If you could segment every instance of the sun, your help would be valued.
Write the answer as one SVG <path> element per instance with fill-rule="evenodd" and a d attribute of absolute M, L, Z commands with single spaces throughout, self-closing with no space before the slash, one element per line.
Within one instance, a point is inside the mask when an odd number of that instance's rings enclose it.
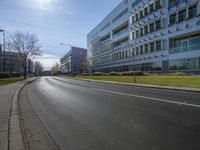
<path fill-rule="evenodd" d="M 41 8 L 42 7 L 46 6 L 50 4 L 51 0 L 39 0 L 39 4 Z"/>

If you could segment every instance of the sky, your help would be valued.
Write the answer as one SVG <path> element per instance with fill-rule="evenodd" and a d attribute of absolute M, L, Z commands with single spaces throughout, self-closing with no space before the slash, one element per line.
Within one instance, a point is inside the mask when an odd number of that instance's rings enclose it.
<path fill-rule="evenodd" d="M 20 31 L 34 33 L 39 37 L 40 43 L 42 47 L 43 56 L 38 58 L 43 64 L 46 70 L 47 70 L 66 53 L 69 47 L 59 44 L 61 43 L 65 43 L 80 47 L 87 48 L 87 35 L 108 13 L 123 0 L 0 0 L 0 29 L 5 29 L 8 36 L 11 32 Z"/>

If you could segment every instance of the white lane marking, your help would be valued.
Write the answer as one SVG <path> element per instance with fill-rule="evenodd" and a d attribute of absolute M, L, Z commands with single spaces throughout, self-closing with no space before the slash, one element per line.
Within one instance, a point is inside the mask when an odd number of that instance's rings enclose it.
<path fill-rule="evenodd" d="M 157 98 L 150 97 L 138 95 L 131 94 L 118 92 L 109 90 L 100 89 L 96 88 L 91 88 L 98 91 L 110 93 L 122 95 L 127 96 L 140 98 L 152 100 L 152 101 L 156 101 L 168 103 L 175 104 L 182 106 L 182 105 L 185 106 L 195 107 L 200 108 L 200 105 L 190 103 L 180 102 L 169 100 Z"/>

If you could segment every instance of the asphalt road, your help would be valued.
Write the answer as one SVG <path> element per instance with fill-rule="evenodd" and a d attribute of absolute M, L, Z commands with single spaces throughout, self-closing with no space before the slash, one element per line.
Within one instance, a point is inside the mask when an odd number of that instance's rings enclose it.
<path fill-rule="evenodd" d="M 158 89 L 118 85 L 102 83 L 82 81 L 73 79 L 67 79 L 55 77 L 43 77 L 31 84 L 28 88 L 28 96 L 30 101 L 38 115 L 41 121 L 51 137 L 57 145 L 58 149 L 67 150 L 200 150 L 200 93 L 195 93 L 189 92 Z"/>

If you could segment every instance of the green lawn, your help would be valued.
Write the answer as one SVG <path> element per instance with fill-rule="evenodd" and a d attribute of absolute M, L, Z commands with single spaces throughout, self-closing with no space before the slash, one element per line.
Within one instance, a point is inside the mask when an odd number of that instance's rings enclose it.
<path fill-rule="evenodd" d="M 162 85 L 174 86 L 183 87 L 187 87 L 200 88 L 200 76 L 173 76 L 155 75 L 150 75 L 148 76 L 138 76 L 136 77 L 137 83 L 147 84 Z M 124 82 L 129 83 L 134 83 L 134 77 L 132 76 L 77 76 L 78 78 L 89 79 L 101 80 L 110 81 Z"/>
<path fill-rule="evenodd" d="M 0 79 L 0 85 L 3 85 L 12 83 L 23 80 L 25 78 L 21 77 L 16 77 L 14 78 L 6 78 Z"/>

